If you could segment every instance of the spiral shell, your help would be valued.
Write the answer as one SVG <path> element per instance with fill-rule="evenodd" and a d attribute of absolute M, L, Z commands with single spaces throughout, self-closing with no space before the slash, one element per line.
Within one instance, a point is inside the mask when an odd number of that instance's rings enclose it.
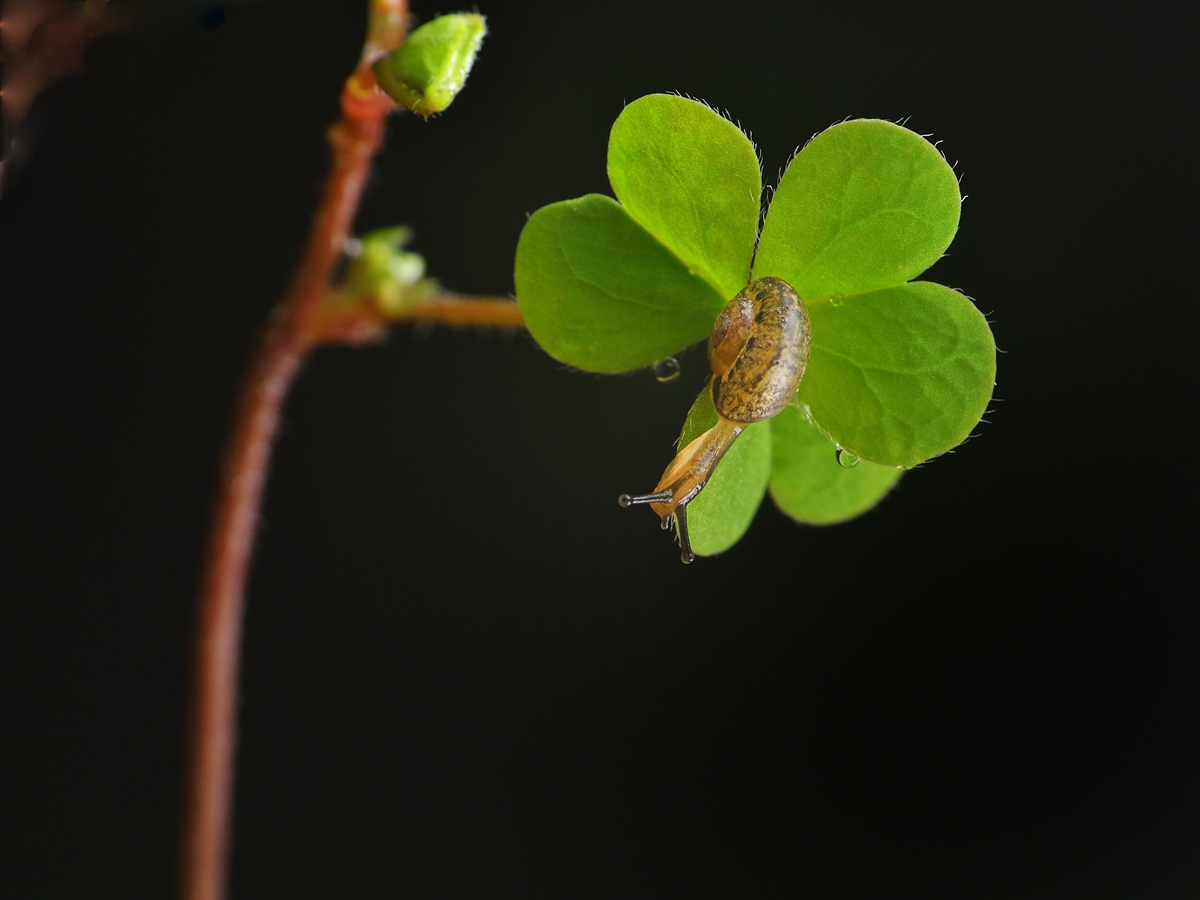
<path fill-rule="evenodd" d="M 810 354 L 811 334 L 809 318 L 804 302 L 788 282 L 768 276 L 750 283 L 720 312 L 709 342 L 709 361 L 713 371 L 712 400 L 718 414 L 728 421 L 745 425 L 771 418 L 781 411 L 796 393 Z"/>

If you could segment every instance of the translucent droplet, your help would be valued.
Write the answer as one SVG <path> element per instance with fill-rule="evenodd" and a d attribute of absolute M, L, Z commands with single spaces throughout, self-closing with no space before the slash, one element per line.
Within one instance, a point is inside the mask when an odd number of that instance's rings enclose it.
<path fill-rule="evenodd" d="M 859 458 L 840 447 L 836 447 L 836 460 L 839 466 L 849 469 L 857 466 L 860 462 Z"/>
<path fill-rule="evenodd" d="M 627 494 L 623 494 L 618 497 L 618 503 L 621 507 L 625 508 L 629 507 L 632 503 L 632 499 L 631 495 Z"/>
<path fill-rule="evenodd" d="M 691 564 L 695 559 L 695 554 L 690 549 L 686 549 L 681 552 L 681 561 L 685 564 Z"/>
<path fill-rule="evenodd" d="M 654 362 L 652 368 L 656 380 L 662 383 L 671 382 L 679 377 L 681 370 L 679 362 L 673 357 L 668 357 Z"/>

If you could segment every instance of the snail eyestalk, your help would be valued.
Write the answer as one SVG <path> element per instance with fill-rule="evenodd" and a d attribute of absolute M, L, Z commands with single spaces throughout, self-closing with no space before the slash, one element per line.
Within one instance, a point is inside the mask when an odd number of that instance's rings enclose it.
<path fill-rule="evenodd" d="M 776 416 L 796 393 L 807 362 L 811 344 L 809 318 L 803 301 L 789 284 L 778 278 L 762 278 L 748 285 L 722 311 L 715 323 L 708 350 L 710 365 L 714 374 L 709 387 L 718 423 L 688 443 L 668 466 L 653 493 L 638 496 L 620 495 L 619 505 L 649 504 L 661 520 L 665 531 L 673 519 L 685 564 L 694 560 L 687 528 L 686 507 L 704 488 L 723 457 L 746 426 Z"/>
<path fill-rule="evenodd" d="M 665 491 L 664 492 L 645 495 L 637 495 L 623 494 L 619 496 L 618 503 L 621 507 L 626 508 L 632 505 L 659 503 L 670 499 L 670 493 Z"/>

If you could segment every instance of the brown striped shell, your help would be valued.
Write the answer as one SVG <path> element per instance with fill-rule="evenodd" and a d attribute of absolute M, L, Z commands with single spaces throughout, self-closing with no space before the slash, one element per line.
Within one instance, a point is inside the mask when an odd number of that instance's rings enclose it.
<path fill-rule="evenodd" d="M 797 391 L 809 357 L 811 342 L 809 317 L 804 303 L 791 285 L 779 278 L 768 277 L 751 282 L 725 307 L 717 318 L 708 348 L 710 364 L 713 371 L 712 400 L 719 415 L 730 422 L 749 424 L 773 417 L 785 407 Z"/>

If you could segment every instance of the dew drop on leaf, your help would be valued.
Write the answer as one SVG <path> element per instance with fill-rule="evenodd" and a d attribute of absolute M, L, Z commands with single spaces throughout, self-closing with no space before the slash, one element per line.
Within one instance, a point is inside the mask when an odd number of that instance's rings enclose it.
<path fill-rule="evenodd" d="M 860 462 L 859 458 L 840 447 L 836 447 L 836 460 L 839 466 L 847 469 L 856 467 Z"/>
<path fill-rule="evenodd" d="M 662 383 L 667 383 L 675 380 L 680 376 L 681 370 L 679 362 L 673 357 L 668 357 L 657 361 L 652 364 L 652 369 L 656 380 Z"/>

